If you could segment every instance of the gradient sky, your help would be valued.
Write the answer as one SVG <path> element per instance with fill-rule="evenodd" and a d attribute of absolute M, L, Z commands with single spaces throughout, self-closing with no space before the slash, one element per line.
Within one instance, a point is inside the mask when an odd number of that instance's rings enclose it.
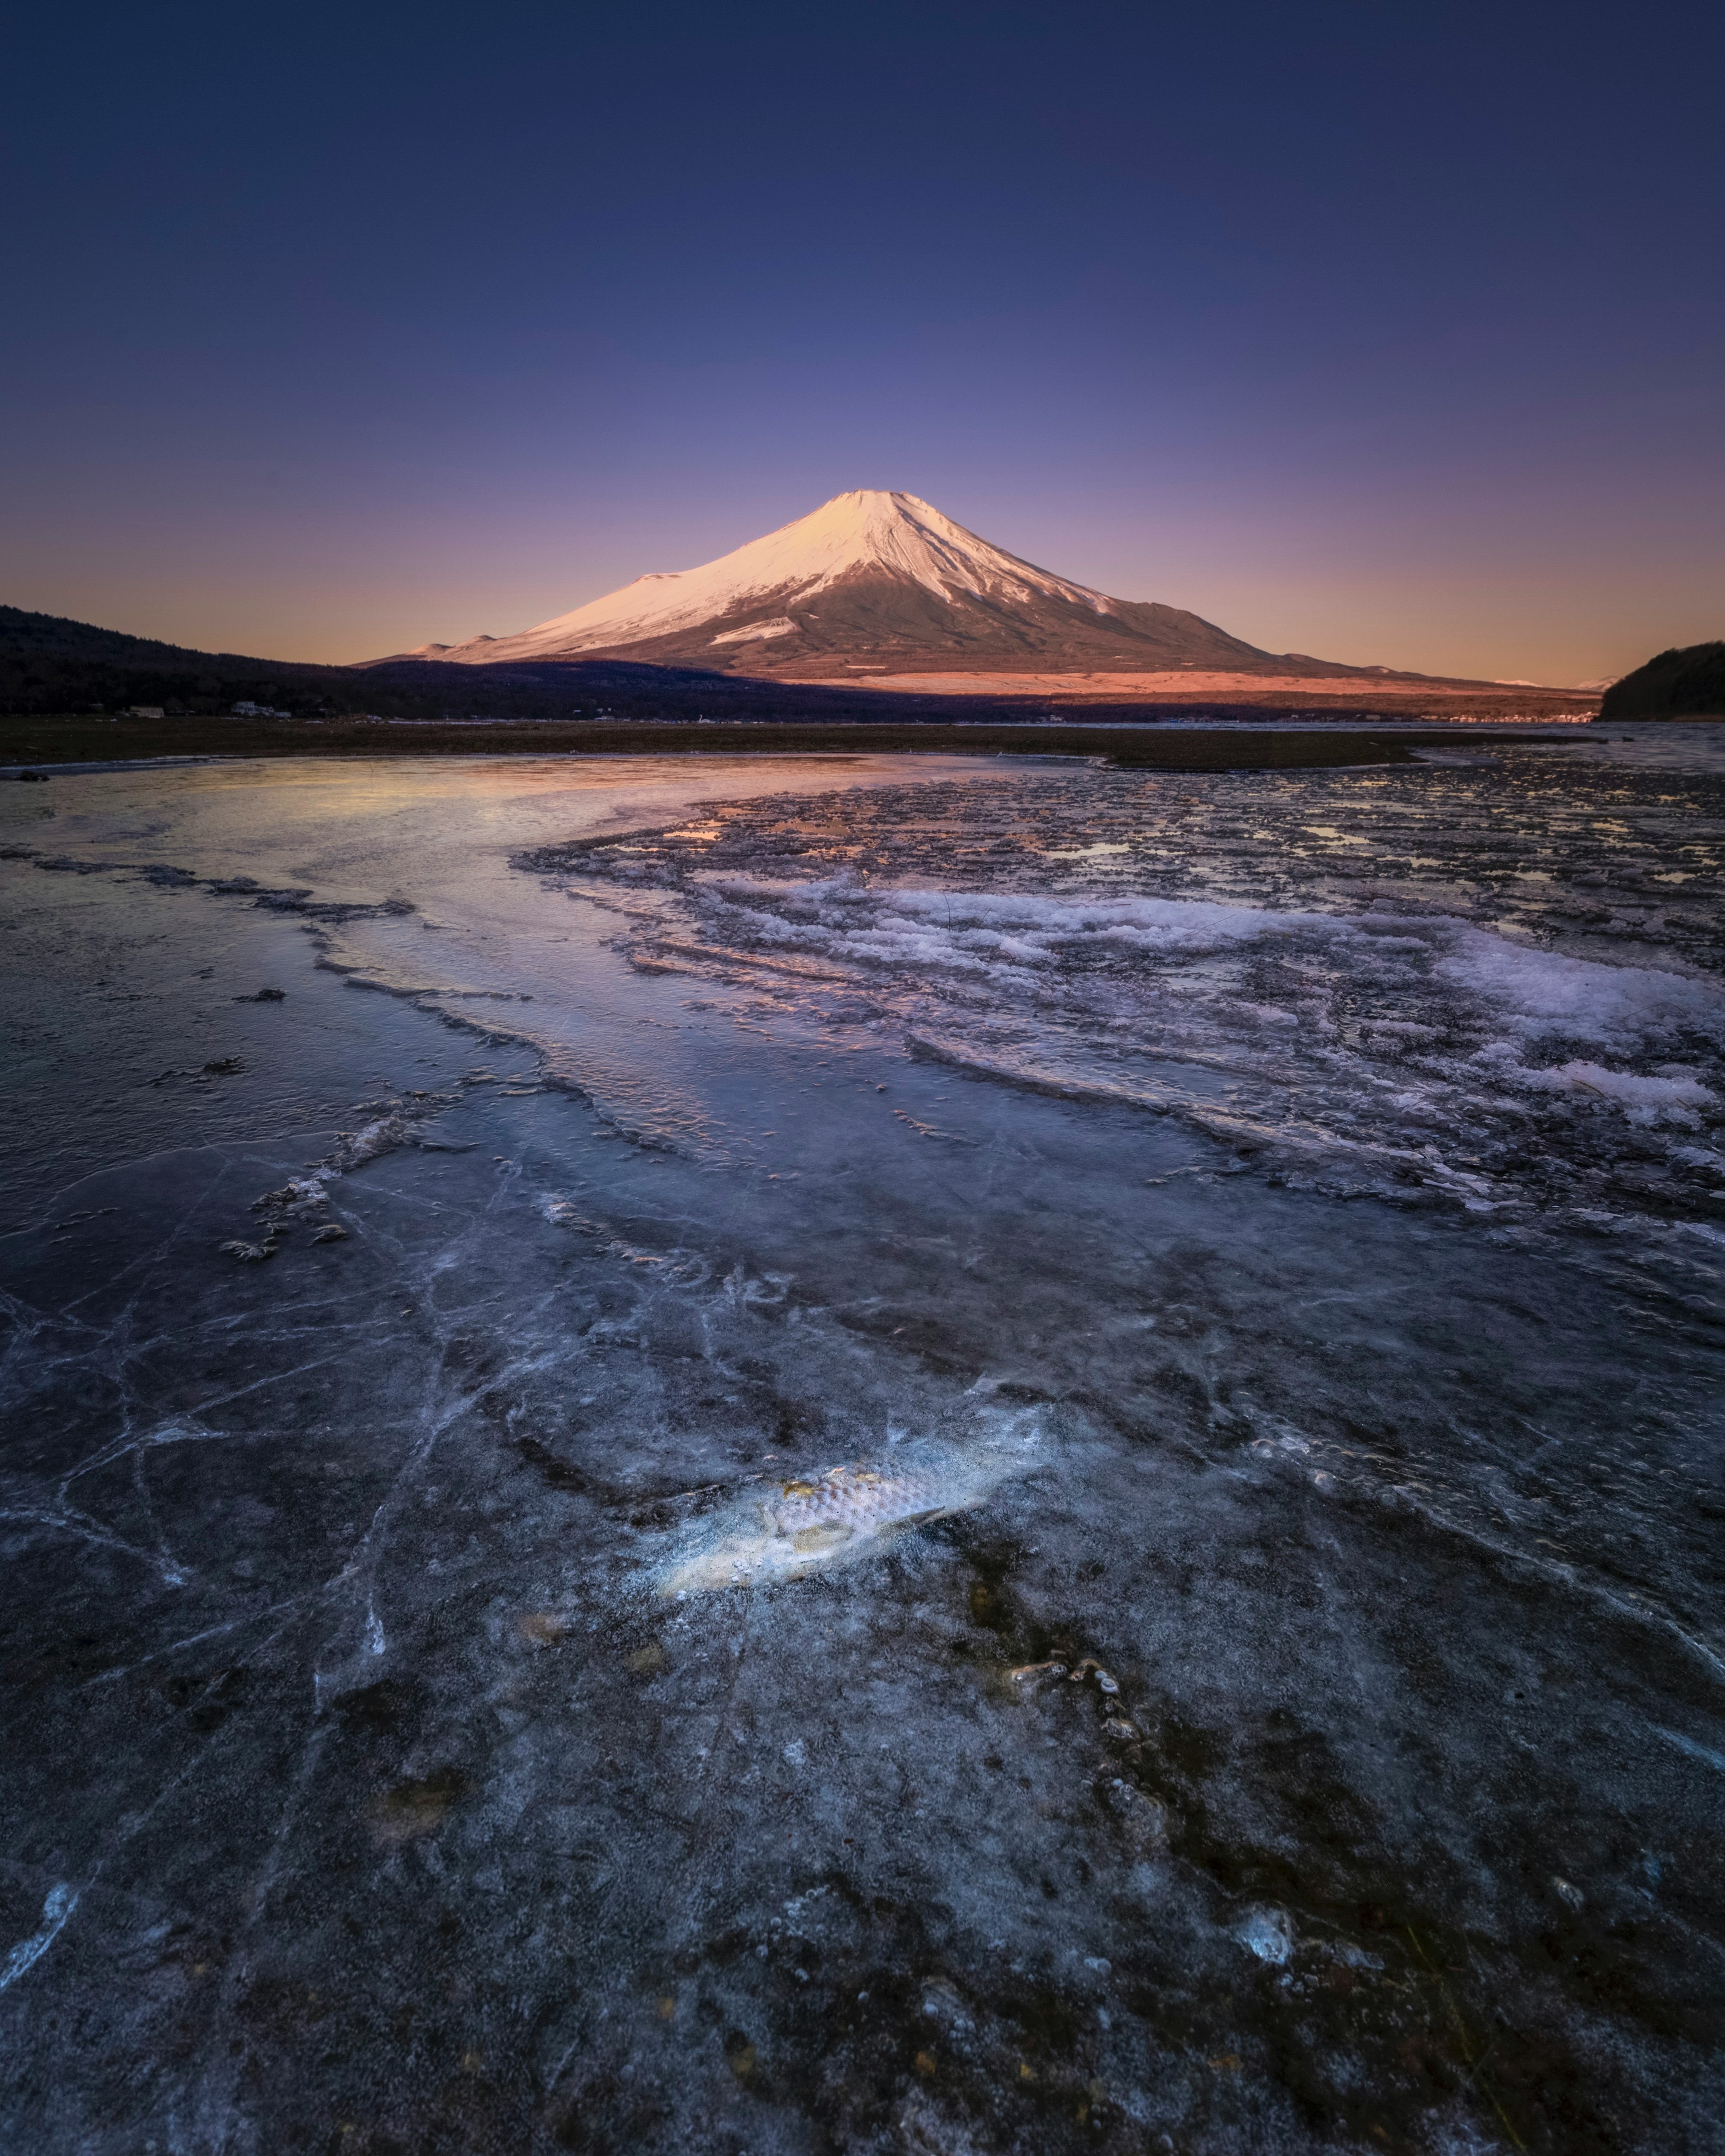
<path fill-rule="evenodd" d="M 1011 551 L 1117 595 L 1187 605 L 1259 644 L 1357 661 L 1563 682 L 1621 672 L 1660 647 L 1725 634 L 1725 29 L 1717 6 L 895 6 L 823 11 L 771 7 L 80 7 L 72 0 L 13 31 L 4 138 L 9 301 L 0 321 L 0 600 L 204 647 L 334 660 L 529 626 L 650 570 L 691 567 L 856 486 L 904 487 Z"/>

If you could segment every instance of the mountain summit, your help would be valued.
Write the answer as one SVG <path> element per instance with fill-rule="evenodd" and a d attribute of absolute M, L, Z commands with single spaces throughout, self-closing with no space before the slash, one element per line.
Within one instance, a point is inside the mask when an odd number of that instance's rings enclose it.
<path fill-rule="evenodd" d="M 621 589 L 516 635 L 421 647 L 404 657 L 479 665 L 603 657 L 793 678 L 876 672 L 1084 671 L 1136 674 L 1194 666 L 1237 674 L 1329 673 L 1353 670 L 1259 650 L 1189 612 L 1157 603 L 1117 599 L 1060 578 L 994 547 L 911 494 L 860 490 L 837 495 L 812 513 L 699 568 L 644 576 Z"/>

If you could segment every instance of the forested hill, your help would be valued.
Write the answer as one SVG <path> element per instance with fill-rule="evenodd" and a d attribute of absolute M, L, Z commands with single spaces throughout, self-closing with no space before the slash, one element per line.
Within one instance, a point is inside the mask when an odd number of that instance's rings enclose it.
<path fill-rule="evenodd" d="M 309 714 L 327 705 L 345 709 L 353 698 L 342 670 L 297 665 L 239 654 L 205 653 L 51 615 L 0 605 L 0 711 L 18 714 L 112 711 L 134 703 L 177 709 L 189 715 L 210 715 L 244 699 Z"/>
<path fill-rule="evenodd" d="M 128 667 L 149 666 L 168 668 L 240 668 L 252 672 L 319 670 L 233 654 L 213 654 L 104 629 L 71 619 L 0 604 L 0 658 L 43 657 L 90 661 Z"/>
<path fill-rule="evenodd" d="M 474 670 L 414 664 L 366 670 L 198 650 L 12 607 L 0 607 L 0 715 L 111 716 L 135 706 L 159 707 L 171 718 L 205 718 L 228 713 L 235 703 L 249 701 L 302 718 L 367 712 L 388 717 L 436 718 L 472 713 L 489 718 L 588 717 L 608 704 L 626 715 L 655 716 L 659 702 L 676 706 L 693 700 L 693 680 L 646 667 L 559 668 L 475 679 Z"/>
<path fill-rule="evenodd" d="M 1664 651 L 1615 683 L 1604 696 L 1600 716 L 1605 721 L 1725 715 L 1725 641 L 1717 640 Z"/>

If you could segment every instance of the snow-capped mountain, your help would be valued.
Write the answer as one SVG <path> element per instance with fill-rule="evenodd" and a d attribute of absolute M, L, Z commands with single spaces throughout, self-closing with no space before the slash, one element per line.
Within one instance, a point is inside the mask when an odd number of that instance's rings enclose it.
<path fill-rule="evenodd" d="M 861 490 L 839 495 L 809 515 L 699 568 L 644 576 L 622 589 L 517 634 L 424 646 L 398 656 L 480 665 L 603 657 L 793 678 L 854 671 L 1062 670 L 1139 672 L 1194 665 L 1237 673 L 1339 672 L 1352 670 L 1263 652 L 1183 609 L 1111 598 L 1037 567 L 988 543 L 916 496 L 898 491 Z"/>

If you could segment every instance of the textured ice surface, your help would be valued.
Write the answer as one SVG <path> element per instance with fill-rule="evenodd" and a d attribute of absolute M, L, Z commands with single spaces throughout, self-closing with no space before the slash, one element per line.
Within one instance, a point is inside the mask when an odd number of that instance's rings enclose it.
<path fill-rule="evenodd" d="M 0 1242 L 4 1741 L 0 1746 L 0 2114 L 8 2145 L 53 2152 L 932 2151 L 1700 2150 L 1720 2116 L 1722 1232 L 1716 1216 L 1717 803 L 1706 736 L 1636 760 L 1577 746 L 1427 771 L 1189 781 L 921 764 L 275 766 L 61 780 L 2 799 L 12 1234 Z M 790 1560 L 677 1599 L 665 1569 L 748 1538 Z M 854 947 L 870 921 L 983 963 L 913 971 Z M 1157 940 L 1173 905 L 1245 932 Z M 1030 958 L 983 956 L 1004 901 Z M 1399 1136 L 1376 1079 L 1426 1106 Z M 1389 886 L 1383 935 L 1351 859 Z M 1609 871 L 1610 909 L 1566 911 Z"/>
<path fill-rule="evenodd" d="M 1603 766 L 1596 747 L 1517 747 L 1408 773 L 1190 777 L 1085 770 L 722 805 L 680 827 L 603 836 L 532 857 L 578 889 L 629 892 L 635 961 L 748 981 L 783 1008 L 894 1024 L 923 1055 L 1008 1083 L 1178 1112 L 1260 1163 L 1345 1194 L 1445 1199 L 1505 1216 L 1630 1192 L 1666 1214 L 1717 1215 L 1725 1158 L 1684 1156 L 1682 1139 L 1725 1117 L 1725 990 L 1719 931 L 1725 779 L 1703 743 L 1689 772 Z"/>

